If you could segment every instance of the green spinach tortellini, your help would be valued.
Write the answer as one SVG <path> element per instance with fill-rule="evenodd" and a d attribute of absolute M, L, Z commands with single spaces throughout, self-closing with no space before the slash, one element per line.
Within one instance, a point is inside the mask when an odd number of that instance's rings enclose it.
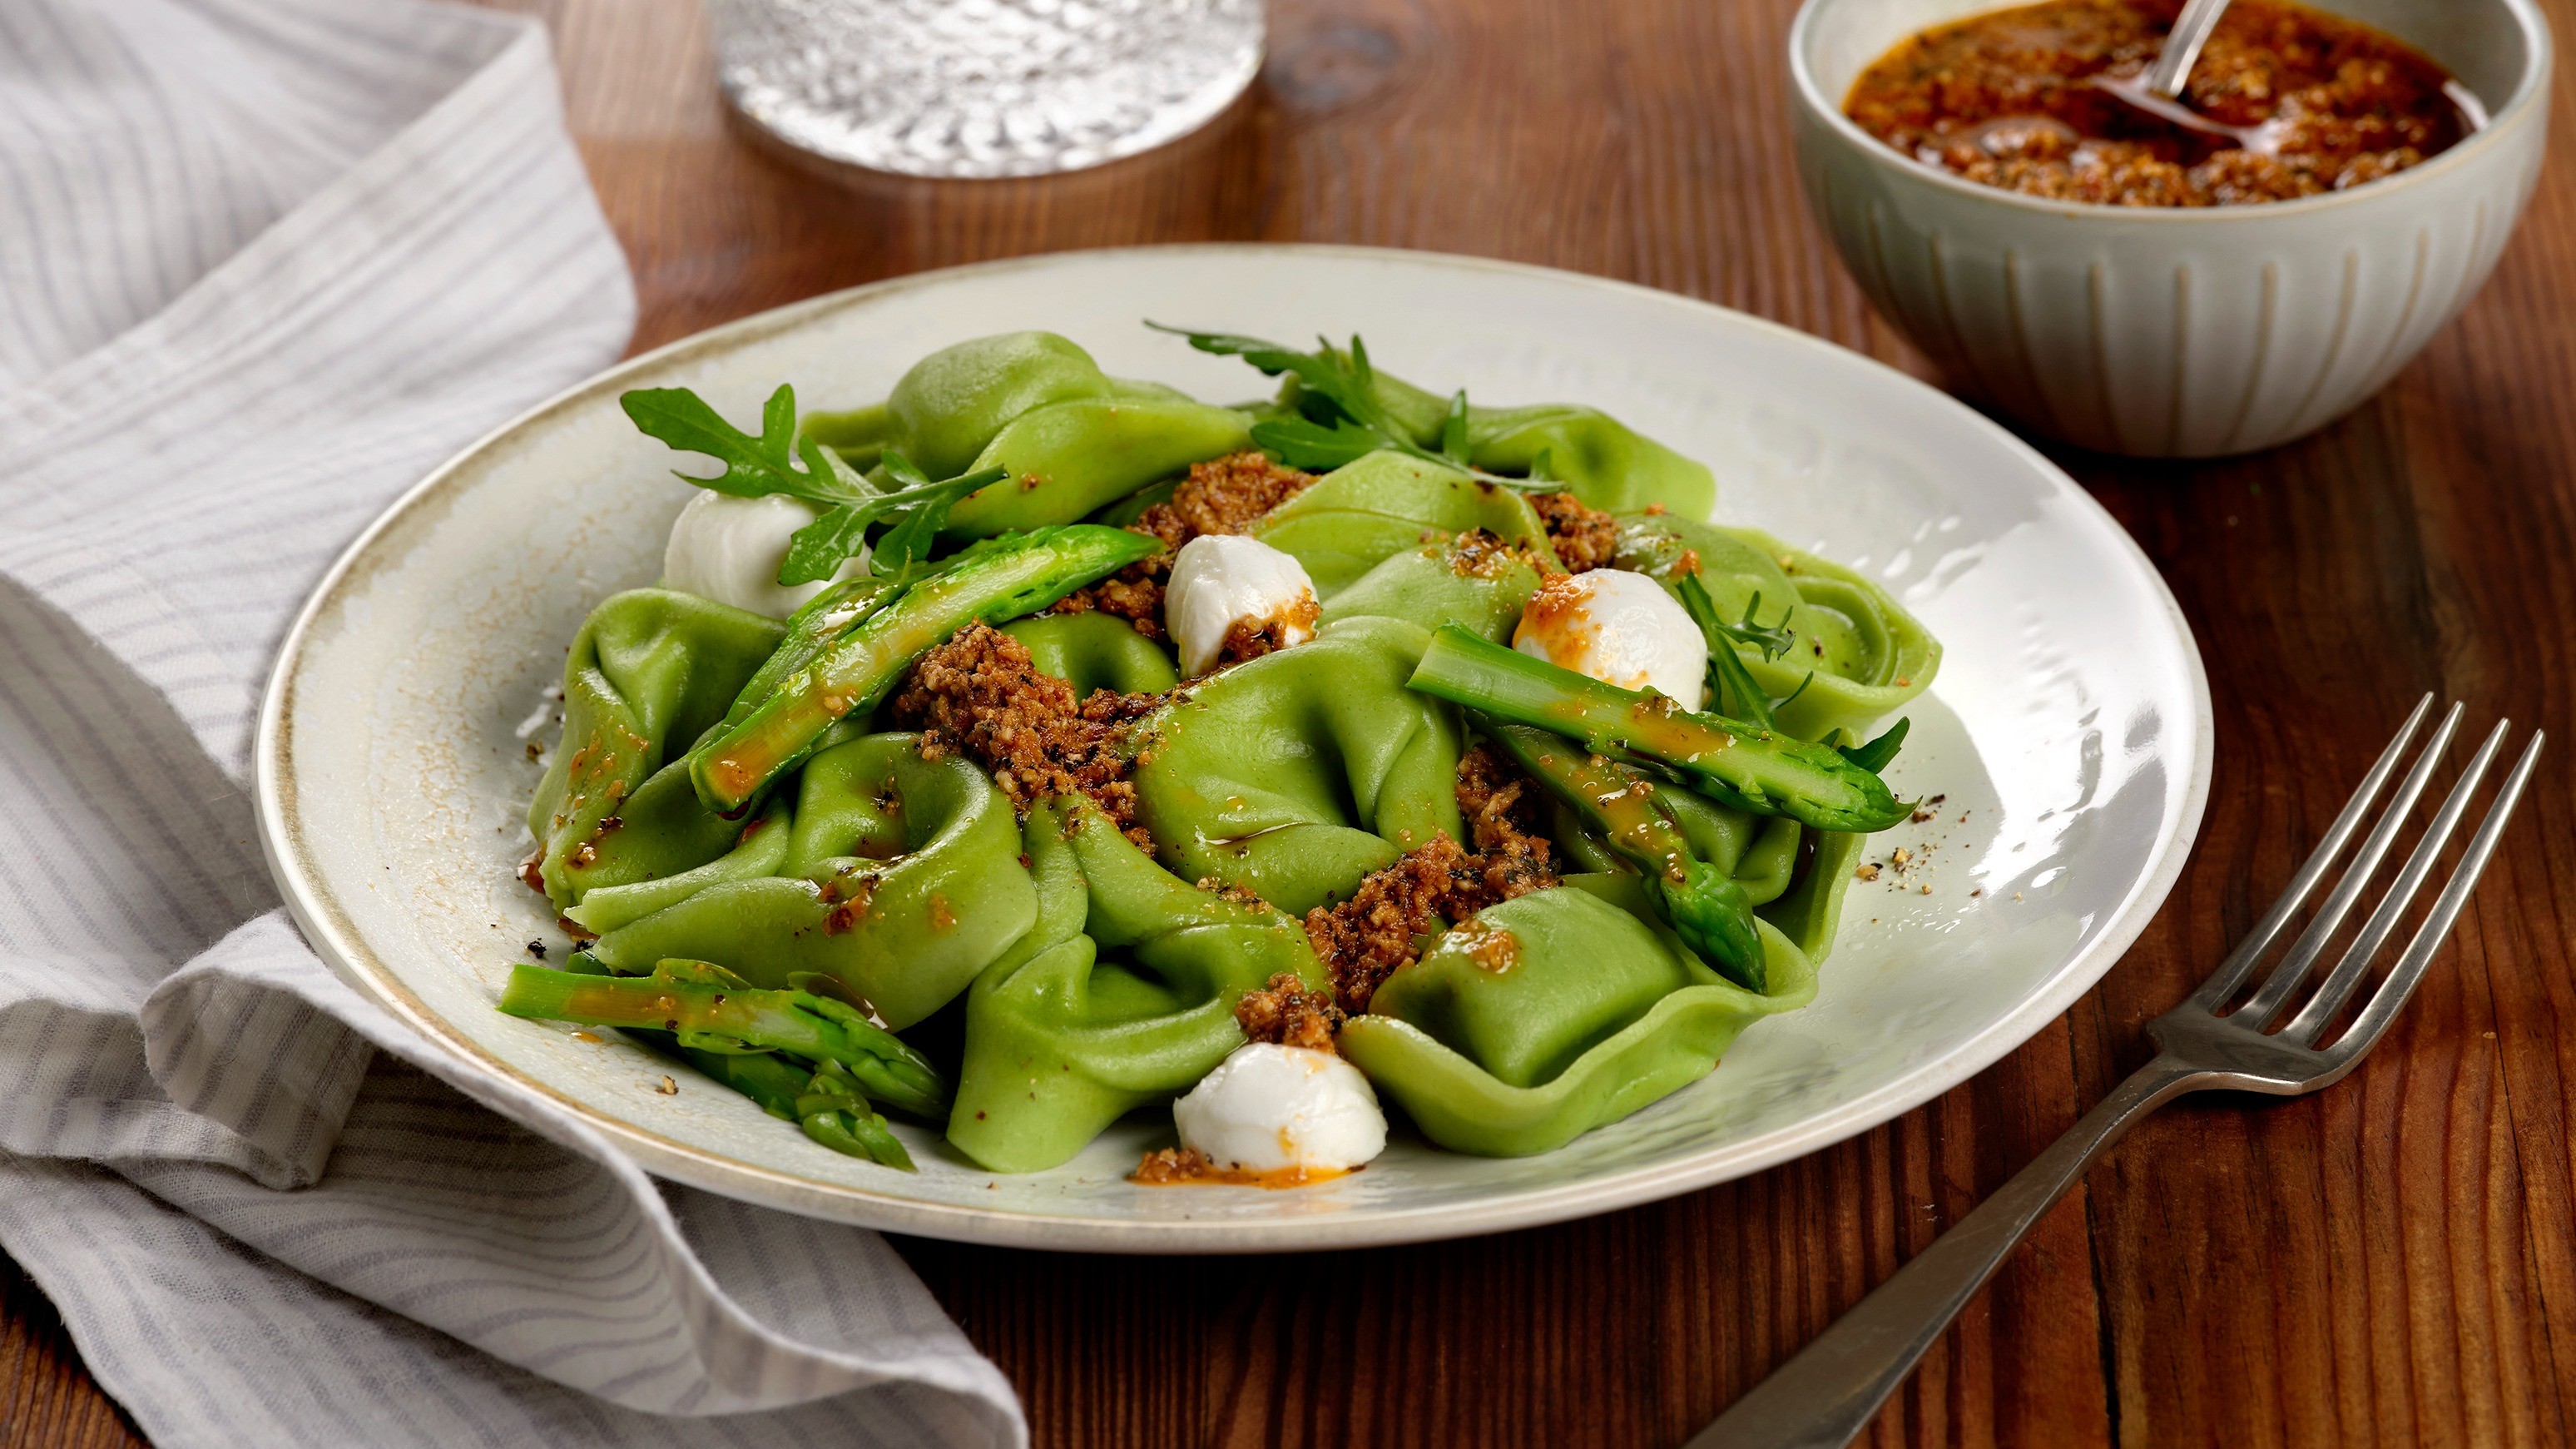
<path fill-rule="evenodd" d="M 1362 878 L 1438 834 L 1458 838 L 1462 825 L 1453 785 L 1461 750 L 1460 727 L 1450 706 L 1404 687 L 1429 637 L 1420 627 L 1395 619 L 1365 616 L 1329 626 L 1312 642 L 1239 665 L 1180 693 L 1145 723 L 1135 785 L 1141 816 L 1164 864 L 1188 881 L 1214 878 L 1296 914 L 1348 895 Z"/>
<path fill-rule="evenodd" d="M 1814 959 L 1821 960 L 1831 946 L 1841 903 L 1867 836 L 1844 832 L 1814 831 L 1787 819 L 1754 815 L 1680 790 L 1661 790 L 1657 797 L 1696 857 L 1725 871 L 1744 891 L 1756 917 Z M 1631 871 L 1600 836 L 1558 804 L 1552 811 L 1552 839 L 1566 861 L 1579 871 L 1622 875 Z"/>
<path fill-rule="evenodd" d="M 1325 603 L 1320 619 L 1327 624 L 1346 618 L 1373 616 L 1403 619 L 1429 630 L 1453 622 L 1497 641 L 1507 640 L 1542 580 L 1539 571 L 1517 552 L 1481 547 L 1461 547 L 1458 537 L 1390 554 Z"/>
<path fill-rule="evenodd" d="M 1320 986 L 1324 976 L 1297 921 L 1276 910 L 1194 887 L 1162 869 L 1089 805 L 1056 800 L 1030 810 L 1024 841 L 1040 904 L 1036 924 L 1015 948 L 974 982 L 966 1007 L 964 1057 L 947 1139 L 977 1163 L 997 1171 L 1034 1171 L 1063 1163 L 1126 1111 L 1183 1093 L 1245 1040 L 1232 1012 L 1238 998 L 1283 972 Z"/>
<path fill-rule="evenodd" d="M 908 369 L 882 403 L 848 412 L 813 414 L 803 430 L 865 468 L 886 448 L 901 450 L 931 478 L 963 475 L 1009 421 L 1035 409 L 1066 401 L 1119 397 L 1143 400 L 1187 401 L 1186 395 L 1163 385 L 1108 377 L 1081 346 L 1053 332 L 1021 331 L 969 340 L 932 352 Z"/>
<path fill-rule="evenodd" d="M 1802 739 L 1820 740 L 1837 728 L 1859 734 L 1922 693 L 1937 672 L 1942 651 L 1936 639 L 1883 589 L 1863 576 L 1756 530 L 1718 526 L 1665 515 L 1625 520 L 1615 566 L 1648 574 L 1668 584 L 1686 554 L 1696 554 L 1700 578 L 1723 617 L 1737 621 L 1751 608 L 1765 627 L 1785 622 L 1797 641 L 1789 654 L 1767 661 L 1752 646 L 1738 645 L 1739 654 L 1757 684 L 1784 703 L 1776 708 L 1778 729 Z"/>
<path fill-rule="evenodd" d="M 1025 618 L 1004 626 L 1002 631 L 1029 648 L 1036 669 L 1069 682 L 1078 700 L 1104 688 L 1123 694 L 1160 694 L 1175 688 L 1180 678 L 1172 656 L 1125 621 L 1096 611 Z"/>
<path fill-rule="evenodd" d="M 1368 1014 L 1352 1019 L 1340 1033 L 1340 1049 L 1436 1143 L 1480 1155 L 1519 1156 L 1552 1150 L 1706 1075 L 1738 1033 L 1760 1017 L 1805 1005 L 1815 994 L 1815 972 L 1806 952 L 1767 922 L 1760 924 L 1771 990 L 1755 994 L 1718 977 L 1656 919 L 1635 876 L 1576 875 L 1561 885 L 1489 907 L 1465 929 L 1449 932 L 1379 987 Z"/>
<path fill-rule="evenodd" d="M 803 416 L 782 384 L 750 429 L 684 388 L 638 389 L 621 403 L 645 434 L 718 465 L 680 476 L 757 506 L 691 509 L 724 543 L 671 581 L 734 598 L 785 579 L 836 579 L 784 624 L 666 587 L 615 594 L 584 620 L 564 665 L 564 733 L 527 814 L 538 849 L 522 870 L 579 949 L 561 966 L 515 962 L 499 1008 L 521 1019 L 613 1026 L 798 1124 L 821 1146 L 901 1171 L 928 1145 L 883 1114 L 945 1132 L 944 1154 L 999 1173 L 1061 1167 L 1125 1113 L 1170 1102 L 1183 1149 L 1150 1154 L 1135 1180 L 1320 1181 L 1370 1161 L 1397 1111 L 1444 1148 L 1506 1157 L 1549 1151 L 1704 1077 L 1748 1024 L 1811 1001 L 1865 837 L 1912 812 L 1883 773 L 1905 733 L 1877 727 L 1933 680 L 1941 648 L 1874 580 L 1750 530 L 1711 525 L 1712 473 L 1589 406 L 1490 407 L 1373 371 L 1359 345 L 1305 352 L 1234 333 L 1187 333 L 1190 345 L 1284 379 L 1272 401 L 1231 408 L 1109 374 L 1068 338 L 1030 330 L 959 343 L 923 358 L 874 406 Z M 1656 580 L 1599 572 L 1601 517 L 1542 496 L 1562 490 L 1618 519 L 1614 567 Z M 1707 710 L 1625 684 L 1635 654 L 1666 691 L 1709 677 Z M 1167 631 L 1219 666 L 1184 681 Z M 1582 641 L 1542 651 L 1550 611 Z"/>
<path fill-rule="evenodd" d="M 1001 467 L 1010 475 L 961 500 L 948 515 L 949 533 L 959 539 L 979 538 L 1077 520 L 1159 478 L 1250 447 L 1248 418 L 1234 410 L 1186 401 L 1106 397 L 1055 403 L 1019 416 L 1003 428 L 971 465 L 974 470 Z"/>
<path fill-rule="evenodd" d="M 1195 401 L 1169 387 L 1108 377 L 1082 348 L 1050 332 L 1020 332 L 969 341 L 935 352 L 909 370 L 880 407 L 810 419 L 805 431 L 857 463 L 870 463 L 891 447 L 935 480 L 996 466 L 1010 475 L 955 504 L 945 519 L 947 534 L 956 539 L 982 538 L 1077 520 L 1187 466 L 1251 447 L 1248 414 Z"/>
<path fill-rule="evenodd" d="M 1470 403 L 1466 421 L 1468 462 L 1477 469 L 1508 476 L 1540 476 L 1559 481 L 1586 504 L 1612 513 L 1635 511 L 1659 504 L 1677 515 L 1706 518 L 1716 503 L 1716 485 L 1709 468 L 1641 435 L 1594 408 L 1554 403 L 1491 409 Z M 1377 370 L 1373 390 L 1377 400 L 1418 445 L 1428 448 L 1440 445 L 1451 400 Z M 1277 407 L 1289 413 L 1299 410 L 1304 388 L 1292 378 L 1282 391 Z"/>
<path fill-rule="evenodd" d="M 1037 894 L 1019 863 L 1020 834 L 1009 802 L 978 767 L 959 757 L 924 760 L 917 734 L 868 735 L 822 750 L 804 765 L 791 821 L 758 831 L 700 881 L 671 880 L 624 887 L 656 908 L 628 917 L 620 892 L 597 892 L 583 905 L 606 930 L 589 949 L 602 966 L 639 975 L 672 958 L 713 961 L 761 987 L 817 989 L 864 1000 L 891 1029 L 909 1027 L 946 1005 L 1037 921 Z"/>
<path fill-rule="evenodd" d="M 670 876 L 713 860 L 733 846 L 743 827 L 700 808 L 681 758 L 700 734 L 722 720 L 738 694 L 784 636 L 774 620 L 696 596 L 662 589 L 638 589 L 614 595 L 592 611 L 573 640 L 563 673 L 563 734 L 528 811 L 528 827 L 539 843 L 535 878 L 559 909 L 574 904 L 590 889 Z"/>
<path fill-rule="evenodd" d="M 1376 452 L 1329 472 L 1263 517 L 1251 531 L 1255 538 L 1296 558 L 1312 579 L 1319 600 L 1327 603 L 1394 554 L 1419 548 L 1427 538 L 1479 529 L 1552 561 L 1554 557 L 1543 522 L 1523 494 L 1454 469 L 1391 452 Z"/>

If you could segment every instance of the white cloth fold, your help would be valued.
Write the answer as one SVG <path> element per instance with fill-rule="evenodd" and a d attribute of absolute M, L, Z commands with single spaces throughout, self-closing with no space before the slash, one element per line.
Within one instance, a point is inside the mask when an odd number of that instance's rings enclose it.
<path fill-rule="evenodd" d="M 259 689 L 287 621 L 334 554 L 401 489 L 479 433 L 616 358 L 633 326 L 630 280 L 562 123 L 544 33 L 532 21 L 413 0 L 0 0 L 0 1242 L 57 1303 L 93 1372 L 161 1445 L 1017 1445 L 1026 1435 L 1013 1394 L 881 1238 L 653 1182 L 585 1126 L 533 1095 L 462 1069 L 332 977 L 286 923 L 257 852 L 244 775 Z"/>

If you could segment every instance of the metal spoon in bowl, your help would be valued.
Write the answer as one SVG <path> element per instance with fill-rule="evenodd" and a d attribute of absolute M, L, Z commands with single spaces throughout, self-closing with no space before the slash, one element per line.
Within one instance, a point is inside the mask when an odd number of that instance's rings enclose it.
<path fill-rule="evenodd" d="M 2182 94 L 2191 70 L 2230 4 L 2230 0 L 2189 0 L 2165 39 L 2154 65 L 2138 75 L 2119 77 L 2097 75 L 2091 78 L 2093 84 L 2125 99 L 2144 97 L 2152 114 L 2167 116 L 2158 106 L 2173 106 Z M 2204 119 L 2185 111 L 2196 122 Z"/>
<path fill-rule="evenodd" d="M 2201 115 L 2178 102 L 2191 69 L 2231 0 L 2188 0 L 2151 68 L 2129 75 L 2093 74 L 2087 83 L 2141 112 L 2176 127 L 2212 137 L 2261 154 L 2278 154 L 2279 137 L 2270 125 L 2237 128 Z M 2059 133 L 2070 147 L 2079 139 L 2073 127 L 2053 117 L 2001 117 L 1971 130 L 1968 140 L 1998 155 L 2034 132 Z"/>
<path fill-rule="evenodd" d="M 2224 140 L 2246 151 L 2263 156 L 2277 156 L 2289 127 L 2278 117 L 2254 126 L 2236 126 L 2216 121 L 2180 103 L 2191 70 L 2227 8 L 2231 0 L 2189 0 L 2167 37 L 2154 65 L 2143 72 L 2121 75 L 2098 73 L 2088 78 L 2089 85 L 2148 115 L 2182 129 Z M 2445 81 L 2444 93 L 2460 111 L 2464 131 L 2473 132 L 2483 128 L 2489 119 L 2479 98 L 2455 80 Z"/>
<path fill-rule="evenodd" d="M 2190 72 L 2232 0 L 2188 0 L 2151 68 L 2128 74 L 2095 73 L 2085 83 L 2142 113 L 2180 129 L 2227 142 L 2252 154 L 2277 157 L 2291 124 L 2279 116 L 2253 126 L 2227 125 L 2180 103 Z M 1998 156 L 2018 149 L 2032 135 L 2043 132 L 2059 134 L 2070 148 L 2081 140 L 2072 125 L 2047 116 L 2003 116 L 1967 131 L 1965 139 Z M 2464 132 L 2474 133 L 2488 126 L 2490 117 L 2478 97 L 2456 80 L 2446 80 L 2443 91 L 2458 109 Z"/>
<path fill-rule="evenodd" d="M 2208 118 L 2179 103 L 2192 68 L 2229 5 L 2231 0 L 2189 0 L 2168 34 L 2154 65 L 2141 72 L 2123 75 L 2097 73 L 2088 78 L 2091 86 L 2152 117 L 2179 128 L 2221 139 L 2255 154 L 2277 155 L 2281 136 L 2273 121 L 2250 127 L 2233 126 Z"/>

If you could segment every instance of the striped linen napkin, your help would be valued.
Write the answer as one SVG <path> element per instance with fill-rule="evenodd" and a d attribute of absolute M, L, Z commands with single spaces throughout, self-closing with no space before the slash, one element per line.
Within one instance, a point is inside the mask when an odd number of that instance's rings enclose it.
<path fill-rule="evenodd" d="M 410 0 L 0 0 L 0 1243 L 56 1302 L 97 1378 L 160 1445 L 1012 1445 L 1027 1437 L 1013 1394 L 882 1239 L 657 1183 L 546 1103 L 464 1074 L 328 973 L 284 919 L 255 845 L 245 773 L 255 707 L 269 660 L 295 608 L 344 542 L 404 487 L 472 438 L 617 357 L 634 321 L 630 281 L 562 124 L 543 30 L 527 20 Z"/>

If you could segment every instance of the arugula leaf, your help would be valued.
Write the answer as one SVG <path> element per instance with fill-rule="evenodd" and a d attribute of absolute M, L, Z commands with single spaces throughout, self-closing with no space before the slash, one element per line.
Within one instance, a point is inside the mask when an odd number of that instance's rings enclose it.
<path fill-rule="evenodd" d="M 1836 747 L 1838 752 L 1851 762 L 1875 774 L 1881 773 L 1897 754 L 1909 730 L 1911 718 L 1900 718 L 1893 726 L 1876 738 L 1856 747 Z"/>
<path fill-rule="evenodd" d="M 1758 591 L 1750 598 L 1742 623 L 1730 624 L 1723 619 L 1697 573 L 1680 574 L 1674 586 L 1681 604 L 1710 641 L 1708 669 L 1720 707 L 1746 721 L 1769 728 L 1774 722 L 1774 710 L 1799 697 L 1814 680 L 1812 669 L 1793 693 L 1776 702 L 1769 699 L 1733 649 L 1735 643 L 1754 644 L 1768 663 L 1787 651 L 1795 635 L 1785 627 L 1790 613 L 1785 610 L 1779 624 L 1765 630 L 1754 623 L 1760 600 Z"/>
<path fill-rule="evenodd" d="M 869 554 L 870 574 L 879 578 L 905 582 L 920 575 L 954 504 L 973 492 L 1008 476 L 1006 468 L 994 467 L 939 482 L 929 481 L 901 452 L 888 448 L 881 460 L 892 480 L 910 485 L 837 504 L 793 536 L 777 580 L 784 586 L 829 579 L 843 561 L 865 549 L 865 528 L 881 520 L 890 523 Z"/>
<path fill-rule="evenodd" d="M 793 387 L 782 385 L 764 405 L 761 436 L 755 438 L 734 427 L 693 391 L 684 388 L 642 389 L 622 394 L 621 406 L 640 431 L 679 451 L 701 453 L 726 465 L 723 472 L 710 478 L 677 472 L 684 481 L 733 496 L 754 497 L 778 493 L 823 506 L 846 496 L 820 445 L 796 437 Z"/>
<path fill-rule="evenodd" d="M 794 532 L 775 579 L 783 587 L 831 579 L 845 561 L 865 549 L 865 530 L 870 518 L 858 504 L 841 504 L 826 509 L 815 521 Z M 870 572 L 875 572 L 874 556 L 870 556 Z"/>
<path fill-rule="evenodd" d="M 1328 426 L 1302 418 L 1265 420 L 1253 425 L 1249 434 L 1256 445 L 1279 454 L 1288 465 L 1308 471 L 1329 471 L 1386 446 L 1377 434 L 1342 419 Z"/>
<path fill-rule="evenodd" d="M 1696 572 L 1679 574 L 1674 586 L 1687 611 L 1704 631 L 1756 647 L 1766 662 L 1774 661 L 1790 650 L 1795 639 L 1795 632 L 1785 626 L 1795 608 L 1785 609 L 1781 618 L 1774 626 L 1759 626 L 1755 621 L 1761 599 L 1759 591 L 1751 595 L 1741 622 L 1726 623 Z"/>
<path fill-rule="evenodd" d="M 1495 475 L 1472 467 L 1468 461 L 1465 392 L 1453 396 L 1437 450 L 1423 446 L 1392 417 L 1375 393 L 1373 371 L 1363 340 L 1354 334 L 1347 353 L 1336 353 L 1328 339 L 1319 338 L 1316 352 L 1300 352 L 1273 341 L 1237 334 L 1193 331 L 1148 321 L 1148 327 L 1185 338 L 1197 351 L 1239 357 L 1267 375 L 1293 374 L 1305 388 L 1304 418 L 1265 421 L 1252 428 L 1254 441 L 1293 468 L 1328 472 L 1372 451 L 1390 450 L 1427 462 L 1464 469 L 1479 479 L 1523 491 L 1550 491 L 1546 480 Z"/>
<path fill-rule="evenodd" d="M 754 438 L 728 422 L 693 391 L 681 388 L 635 390 L 622 395 L 621 405 L 642 432 L 680 451 L 704 454 L 726 465 L 723 472 L 708 478 L 680 472 L 682 480 L 739 498 L 784 494 L 816 508 L 819 517 L 793 534 L 776 582 L 788 586 L 830 579 L 849 558 L 867 554 L 872 576 L 904 581 L 919 572 L 957 500 L 1008 475 L 997 467 L 934 483 L 897 450 L 887 449 L 880 460 L 895 488 L 882 490 L 826 446 L 798 434 L 793 387 L 782 385 L 764 405 L 761 434 Z M 872 553 L 866 537 L 869 527 L 887 524 Z"/>
<path fill-rule="evenodd" d="M 1795 640 L 1795 632 L 1785 627 L 1795 607 L 1785 608 L 1779 622 L 1769 627 L 1758 626 L 1754 621 L 1762 598 L 1758 591 L 1750 596 L 1742 620 L 1734 624 L 1719 623 L 1718 627 L 1733 640 L 1757 647 L 1766 662 L 1774 661 L 1789 651 Z"/>
<path fill-rule="evenodd" d="M 931 482 L 901 452 L 888 448 L 882 459 L 890 477 L 909 485 L 889 498 L 917 498 L 879 539 L 872 560 L 872 569 L 882 577 L 910 577 L 928 557 L 953 505 L 978 489 L 1008 477 L 1008 469 L 996 466 L 940 482 Z"/>
<path fill-rule="evenodd" d="M 1359 354 L 1361 371 L 1333 354 L 1328 341 L 1319 337 L 1319 351 L 1303 354 L 1276 342 L 1235 334 L 1197 332 L 1147 321 L 1148 328 L 1184 337 L 1196 349 L 1213 354 L 1238 356 L 1268 376 L 1292 373 L 1310 390 L 1333 403 L 1345 416 L 1380 434 L 1401 434 L 1366 389 L 1364 353 Z"/>
<path fill-rule="evenodd" d="M 1461 468 L 1470 468 L 1467 395 L 1463 387 L 1454 394 L 1443 425 L 1441 447 L 1442 454 Z"/>
<path fill-rule="evenodd" d="M 930 486 L 933 482 L 900 450 L 889 448 L 882 451 L 881 463 L 890 478 L 904 489 L 910 489 Z"/>

